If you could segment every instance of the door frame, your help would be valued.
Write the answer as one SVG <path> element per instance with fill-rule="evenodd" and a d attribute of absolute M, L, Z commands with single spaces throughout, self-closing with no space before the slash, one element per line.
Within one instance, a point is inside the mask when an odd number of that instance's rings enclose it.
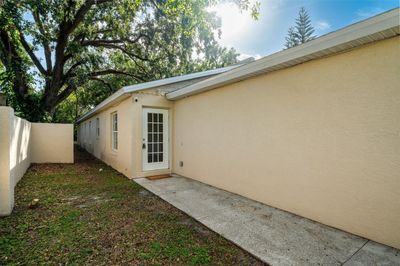
<path fill-rule="evenodd" d="M 169 165 L 170 161 L 169 154 L 170 143 L 169 142 L 170 138 L 169 121 L 169 110 L 160 108 L 143 107 L 142 112 L 142 136 L 141 140 L 142 152 L 142 171 L 164 170 L 169 169 Z M 159 113 L 163 114 L 163 162 L 155 163 L 148 163 L 148 132 L 147 123 L 148 113 Z"/>

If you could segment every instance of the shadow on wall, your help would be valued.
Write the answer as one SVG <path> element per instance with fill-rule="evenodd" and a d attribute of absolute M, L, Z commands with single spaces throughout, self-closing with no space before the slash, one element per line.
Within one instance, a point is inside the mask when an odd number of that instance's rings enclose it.
<path fill-rule="evenodd" d="M 0 216 L 9 215 L 13 209 L 14 203 L 14 187 L 23 176 L 32 162 L 37 163 L 73 163 L 73 124 L 67 124 L 31 123 L 30 122 L 15 116 L 13 108 L 0 106 L 0 170 Z"/>
<path fill-rule="evenodd" d="M 14 187 L 22 177 L 30 165 L 31 161 L 31 146 L 30 142 L 31 138 L 31 123 L 25 120 L 18 117 L 14 117 L 14 129 L 12 133 L 11 145 L 10 154 L 10 172 L 12 183 L 11 183 Z"/>

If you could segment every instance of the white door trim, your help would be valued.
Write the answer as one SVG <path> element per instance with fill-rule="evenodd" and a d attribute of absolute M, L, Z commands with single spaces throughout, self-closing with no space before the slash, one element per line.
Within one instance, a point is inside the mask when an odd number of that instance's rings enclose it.
<path fill-rule="evenodd" d="M 143 171 L 160 170 L 169 168 L 169 112 L 167 109 L 143 108 L 142 117 L 142 165 Z M 154 147 L 157 141 L 160 146 L 161 142 L 157 140 L 161 133 L 161 131 L 157 130 L 159 133 L 156 140 L 149 141 L 148 137 L 148 113 L 155 114 L 161 114 L 163 118 L 162 127 L 162 148 L 162 152 L 160 152 L 158 147 L 156 151 L 159 153 L 155 153 L 155 147 Z M 162 154 L 162 161 L 157 160 L 159 154 Z M 149 162 L 149 156 L 152 156 L 152 160 L 156 160 L 156 162 Z M 155 125 L 153 120 L 150 126 L 154 127 Z M 155 138 L 154 131 L 151 137 Z M 161 122 L 157 122 L 157 129 L 160 123 Z M 149 150 L 153 150 L 151 154 L 149 154 Z"/>

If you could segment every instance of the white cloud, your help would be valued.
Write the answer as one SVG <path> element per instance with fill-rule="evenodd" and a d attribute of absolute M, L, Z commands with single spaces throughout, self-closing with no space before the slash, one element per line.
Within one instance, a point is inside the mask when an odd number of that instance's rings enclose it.
<path fill-rule="evenodd" d="M 322 20 L 318 21 L 317 21 L 315 25 L 315 28 L 320 31 L 324 31 L 330 29 L 331 27 L 330 23 L 326 21 Z"/>

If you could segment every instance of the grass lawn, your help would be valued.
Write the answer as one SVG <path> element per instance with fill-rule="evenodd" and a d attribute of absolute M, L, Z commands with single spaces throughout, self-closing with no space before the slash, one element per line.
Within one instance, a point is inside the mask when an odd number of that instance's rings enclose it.
<path fill-rule="evenodd" d="M 113 264 L 148 265 L 199 265 L 203 264 L 222 265 L 263 265 L 260 261 L 202 225 L 172 206 L 104 164 L 81 151 L 77 151 L 75 157 L 76 163 L 72 165 L 51 164 L 33 165 L 16 187 L 15 206 L 12 216 L 0 218 L 0 265 L 65 264 L 80 265 L 85 264 L 106 265 Z M 38 208 L 30 209 L 29 205 L 34 198 L 39 198 Z"/>

